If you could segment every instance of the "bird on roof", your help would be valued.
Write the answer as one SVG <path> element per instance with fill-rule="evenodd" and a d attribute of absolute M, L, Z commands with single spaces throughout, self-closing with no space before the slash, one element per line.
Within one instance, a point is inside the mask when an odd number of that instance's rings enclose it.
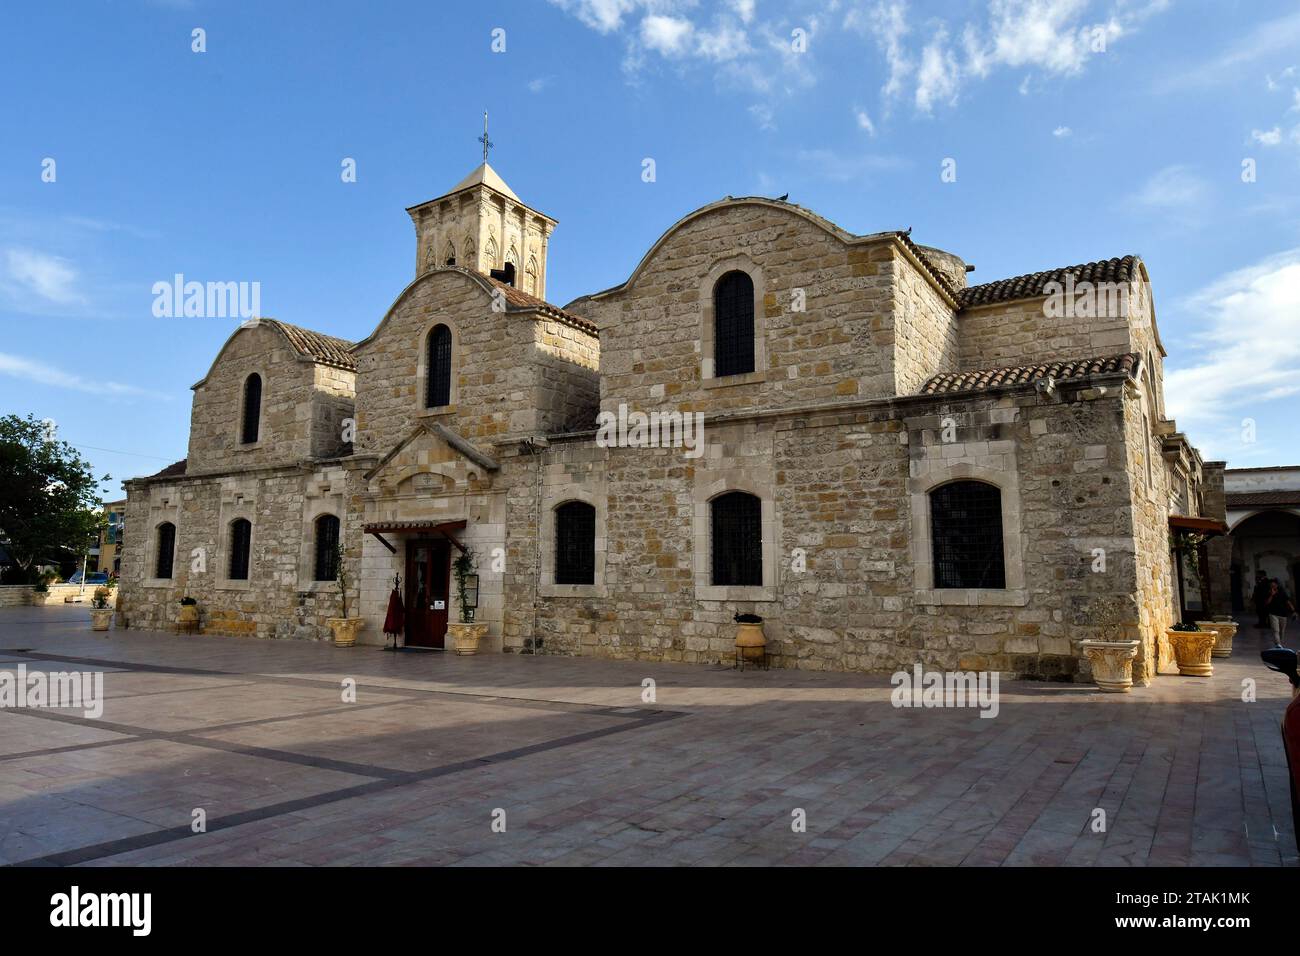
<path fill-rule="evenodd" d="M 781 202 L 785 202 L 788 198 L 789 194 L 788 192 L 779 197 L 777 197 L 776 201 Z"/>

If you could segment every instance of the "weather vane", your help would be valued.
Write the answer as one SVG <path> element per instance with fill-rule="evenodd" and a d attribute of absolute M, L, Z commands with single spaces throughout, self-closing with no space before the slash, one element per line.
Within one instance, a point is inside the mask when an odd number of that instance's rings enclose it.
<path fill-rule="evenodd" d="M 486 110 L 484 113 L 484 122 L 483 135 L 476 140 L 483 144 L 483 162 L 487 165 L 488 159 L 488 152 L 494 145 L 488 136 L 488 114 Z"/>

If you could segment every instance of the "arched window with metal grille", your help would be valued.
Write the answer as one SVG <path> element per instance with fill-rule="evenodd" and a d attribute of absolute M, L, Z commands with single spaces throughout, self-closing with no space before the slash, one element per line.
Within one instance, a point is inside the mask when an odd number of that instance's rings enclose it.
<path fill-rule="evenodd" d="M 751 494 L 737 491 L 723 494 L 713 499 L 710 504 L 712 567 L 711 583 L 716 586 L 763 586 L 762 532 L 761 499 Z"/>
<path fill-rule="evenodd" d="M 176 531 L 174 524 L 165 521 L 157 527 L 157 543 L 155 569 L 155 577 L 159 579 L 171 579 L 173 572 Z"/>
<path fill-rule="evenodd" d="M 426 408 L 444 407 L 450 404 L 452 352 L 452 338 L 450 329 L 445 324 L 438 324 L 430 332 L 427 339 L 426 372 Z"/>
<path fill-rule="evenodd" d="M 555 508 L 555 584 L 591 585 L 595 583 L 595 570 L 596 536 L 595 527 L 596 511 L 593 506 L 581 501 L 570 501 Z"/>
<path fill-rule="evenodd" d="M 251 523 L 246 519 L 240 518 L 231 522 L 229 528 L 230 554 L 228 580 L 249 580 L 251 538 Z"/>
<path fill-rule="evenodd" d="M 754 287 L 752 278 L 743 271 L 732 271 L 723 275 L 714 287 L 714 352 L 715 378 L 753 372 L 755 368 L 755 334 Z"/>
<path fill-rule="evenodd" d="M 934 588 L 1005 589 L 1005 566 L 1003 544 L 1001 492 L 998 487 L 983 481 L 963 480 L 940 485 L 929 493 Z"/>
<path fill-rule="evenodd" d="M 241 443 L 246 444 L 253 444 L 259 440 L 262 391 L 262 379 L 256 372 L 248 376 L 244 383 Z"/>
<path fill-rule="evenodd" d="M 339 518 L 330 514 L 325 514 L 318 517 L 315 522 L 315 542 L 314 581 L 336 581 L 338 568 L 338 552 L 340 525 Z"/>

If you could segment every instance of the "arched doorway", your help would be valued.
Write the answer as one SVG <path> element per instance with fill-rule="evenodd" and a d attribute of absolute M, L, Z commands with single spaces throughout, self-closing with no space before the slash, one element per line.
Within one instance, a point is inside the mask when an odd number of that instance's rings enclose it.
<path fill-rule="evenodd" d="M 1255 614 L 1252 592 L 1259 573 L 1269 579 L 1276 578 L 1293 599 L 1300 588 L 1300 516 L 1288 510 L 1269 509 L 1257 512 L 1239 521 L 1231 528 L 1233 600 L 1234 607 L 1240 607 L 1247 614 Z"/>

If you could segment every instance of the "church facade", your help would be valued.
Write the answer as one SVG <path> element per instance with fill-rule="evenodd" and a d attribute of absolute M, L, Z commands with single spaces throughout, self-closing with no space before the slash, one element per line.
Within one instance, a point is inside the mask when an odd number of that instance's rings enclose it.
<path fill-rule="evenodd" d="M 343 609 L 335 562 L 344 561 L 349 612 L 364 619 L 361 642 L 381 645 L 389 596 L 397 585 L 407 608 L 405 643 L 439 648 L 459 606 L 450 564 L 467 549 L 479 574 L 476 619 L 490 625 L 484 650 L 714 663 L 733 660 L 736 612 L 760 614 L 776 666 L 887 672 L 915 664 L 1046 679 L 1087 680 L 1083 639 L 1140 640 L 1135 679 L 1149 682 L 1171 659 L 1164 631 L 1181 614 L 1170 523 L 1221 518 L 1222 466 L 1205 462 L 1163 412 L 1163 349 L 1144 263 L 1132 255 L 970 286 L 964 260 L 896 231 L 857 235 L 782 199 L 728 197 L 685 215 L 650 247 L 625 282 L 558 307 L 546 302 L 547 248 L 557 221 L 527 206 L 485 162 L 447 194 L 408 209 L 416 234 L 415 277 L 366 337 L 350 342 L 266 318 L 244 324 L 226 343 L 194 390 L 188 457 L 158 474 L 125 482 L 133 547 L 124 555 L 120 607 L 130 626 L 171 628 L 183 596 L 197 599 L 207 632 L 322 640 Z"/>

